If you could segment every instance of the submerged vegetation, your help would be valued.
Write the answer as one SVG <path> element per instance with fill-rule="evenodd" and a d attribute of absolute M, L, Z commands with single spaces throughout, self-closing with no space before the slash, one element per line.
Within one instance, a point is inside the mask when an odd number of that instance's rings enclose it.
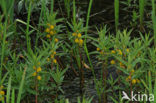
<path fill-rule="evenodd" d="M 112 9 L 114 14 L 110 15 L 114 17 L 112 24 L 107 22 L 103 23 L 97 25 L 90 23 L 92 20 L 92 16 L 98 15 L 98 13 L 92 14 L 92 8 L 96 0 L 87 0 L 87 11 L 83 10 L 83 4 L 76 0 L 0 0 L 0 102 L 5 103 L 83 103 L 131 103 L 139 101 L 139 103 L 146 103 L 147 99 L 146 95 L 145 98 L 139 97 L 143 99 L 128 99 L 122 98 L 125 92 L 129 97 L 133 97 L 134 93 L 138 93 L 138 97 L 142 94 L 149 94 L 149 103 L 155 103 L 156 99 L 156 17 L 155 0 L 114 0 Z M 70 99 L 74 97 L 74 92 L 68 92 L 64 89 L 66 85 L 70 86 L 72 82 L 77 78 L 78 88 L 71 87 L 71 91 L 76 89 L 79 94 L 74 101 Z M 87 94 L 86 90 L 93 85 L 94 94 Z M 88 78 L 91 78 L 92 84 L 88 86 L 87 78 L 86 74 L 91 74 Z M 71 94 L 70 98 L 65 95 Z M 82 4 L 82 8 L 78 8 L 81 6 Z"/>

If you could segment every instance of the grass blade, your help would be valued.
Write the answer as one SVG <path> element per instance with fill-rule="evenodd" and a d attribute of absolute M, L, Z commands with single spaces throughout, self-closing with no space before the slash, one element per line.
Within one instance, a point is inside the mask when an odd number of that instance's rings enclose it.
<path fill-rule="evenodd" d="M 15 89 L 13 89 L 12 92 L 11 99 L 11 103 L 15 103 Z"/>
<path fill-rule="evenodd" d="M 145 0 L 139 0 L 139 7 L 140 19 L 140 27 L 143 27 L 143 23 L 144 11 L 145 4 Z"/>
<path fill-rule="evenodd" d="M 10 103 L 10 97 L 11 85 L 11 79 L 12 81 L 11 75 L 8 82 L 7 94 L 6 97 L 6 102 L 9 103 Z"/>
<path fill-rule="evenodd" d="M 152 20 L 153 24 L 154 36 L 154 44 L 156 47 L 156 21 L 155 17 L 156 19 L 155 12 L 155 0 L 152 0 Z"/>
<path fill-rule="evenodd" d="M 114 4 L 115 14 L 115 25 L 116 31 L 117 33 L 119 22 L 119 0 L 115 0 Z"/>
<path fill-rule="evenodd" d="M 26 69 L 25 67 L 23 74 L 21 82 L 19 89 L 19 90 L 17 98 L 17 103 L 20 103 L 22 93 L 23 89 L 24 81 L 25 79 Z"/>

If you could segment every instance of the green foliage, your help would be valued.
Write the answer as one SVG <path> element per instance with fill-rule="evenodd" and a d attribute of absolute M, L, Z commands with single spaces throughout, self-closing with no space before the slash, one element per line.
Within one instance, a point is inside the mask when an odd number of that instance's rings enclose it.
<path fill-rule="evenodd" d="M 0 0 L 0 79 L 0 102 L 5 103 L 33 103 L 31 102 L 40 103 L 49 103 L 53 102 L 58 103 L 70 103 L 74 102 L 65 97 L 66 93 L 63 89 L 66 82 L 70 82 L 70 78 L 74 78 L 78 77 L 80 80 L 79 88 L 83 96 L 77 98 L 77 103 L 89 103 L 93 102 L 94 96 L 98 95 L 98 102 L 109 102 L 106 100 L 111 100 L 115 103 L 127 103 L 130 101 L 122 101 L 122 91 L 126 91 L 129 95 L 133 91 L 138 91 L 141 93 L 154 94 L 156 100 L 156 82 L 155 78 L 156 58 L 156 51 L 155 47 L 156 43 L 156 29 L 155 0 L 150 1 L 140 0 L 126 0 L 124 1 L 114 0 L 115 31 L 111 31 L 113 27 L 109 27 L 105 25 L 101 27 L 98 25 L 95 31 L 94 26 L 90 21 L 91 20 L 90 15 L 92 11 L 93 0 L 88 0 L 88 9 L 86 15 L 85 14 L 80 18 L 78 10 L 80 10 L 79 2 L 75 0 L 29 0 Z M 89 98 L 85 98 L 84 92 L 86 83 L 86 73 L 91 72 L 92 72 L 96 94 Z M 127 29 L 124 28 L 119 28 L 119 12 L 121 8 L 128 16 L 123 17 L 123 22 L 126 18 L 131 25 L 126 25 Z M 149 10 L 145 10 L 145 6 L 152 6 L 152 13 L 148 14 Z M 97 77 L 97 73 L 96 67 L 98 67 L 101 74 Z M 120 3 L 124 5 L 119 9 Z M 149 21 L 148 15 L 152 15 Z M 120 22 L 121 27 L 126 27 L 122 26 L 122 22 Z M 22 14 L 22 17 L 17 17 Z M 94 35 L 94 31 L 97 35 Z M 115 78 L 113 74 L 116 74 Z"/>

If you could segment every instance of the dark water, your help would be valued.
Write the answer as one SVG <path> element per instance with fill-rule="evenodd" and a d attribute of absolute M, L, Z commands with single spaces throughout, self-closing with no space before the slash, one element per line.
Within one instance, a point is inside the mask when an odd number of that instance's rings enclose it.
<path fill-rule="evenodd" d="M 91 14 L 93 15 L 91 18 L 92 23 L 95 24 L 103 24 L 101 23 L 108 24 L 113 24 L 114 20 L 114 0 L 94 0 L 93 2 L 93 6 Z"/>
<path fill-rule="evenodd" d="M 65 93 L 65 97 L 68 98 L 71 103 L 77 103 L 77 97 L 81 97 L 80 90 L 80 81 L 79 77 L 76 77 L 70 80 L 67 80 L 65 84 L 63 85 L 63 89 Z M 94 79 L 91 71 L 84 68 L 85 72 L 85 84 L 83 89 L 84 91 L 84 95 L 86 98 L 90 98 L 93 97 L 92 103 L 99 103 L 98 101 L 98 97 L 95 87 Z M 98 60 L 93 59 L 96 57 L 93 57 L 92 60 L 93 66 L 94 64 L 94 69 L 96 77 L 97 80 L 101 78 L 101 66 L 97 66 L 97 62 Z M 108 79 L 111 74 L 114 79 L 118 77 L 117 76 L 115 72 L 114 73 L 115 69 L 116 68 L 109 68 L 108 71 L 109 69 L 108 73 L 109 71 Z M 110 100 L 107 102 L 112 103 L 114 103 Z"/>

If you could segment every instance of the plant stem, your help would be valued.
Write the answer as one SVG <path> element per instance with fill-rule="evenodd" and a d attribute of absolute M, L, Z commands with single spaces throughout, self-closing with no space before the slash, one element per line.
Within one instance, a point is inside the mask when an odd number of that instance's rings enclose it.
<path fill-rule="evenodd" d="M 52 16 L 54 9 L 54 0 L 51 0 L 51 12 L 50 12 Z"/>
<path fill-rule="evenodd" d="M 105 67 L 106 67 L 105 63 L 106 64 L 104 60 L 103 63 L 103 67 L 102 65 L 103 75 L 103 82 L 104 86 L 108 85 L 106 84 L 107 76 L 107 71 Z M 105 91 L 104 90 L 103 97 L 103 103 L 107 103 L 107 96 L 105 95 L 107 95 Z M 106 91 L 106 88 L 105 89 Z"/>
<path fill-rule="evenodd" d="M 115 23 L 116 33 L 117 33 L 119 22 L 119 0 L 115 0 L 114 4 L 115 14 Z"/>
<path fill-rule="evenodd" d="M 75 25 L 76 23 L 76 7 L 75 0 L 73 0 L 73 21 Z"/>
<path fill-rule="evenodd" d="M 87 30 L 85 32 L 85 37 L 86 35 L 84 42 L 84 49 L 88 59 L 89 63 L 91 67 L 92 73 L 94 77 L 94 80 L 96 80 L 96 78 L 93 67 L 89 54 L 86 42 L 87 38 L 86 39 L 87 35 L 88 29 L 90 14 L 92 5 L 93 1 L 94 0 L 90 0 L 89 4 L 87 17 L 86 22 L 86 26 Z"/>
<path fill-rule="evenodd" d="M 82 97 L 83 97 L 83 93 L 84 83 L 84 73 L 82 65 L 82 56 L 80 48 L 79 49 L 80 62 L 80 68 L 79 66 L 80 74 L 80 92 Z"/>
<path fill-rule="evenodd" d="M 35 97 L 35 103 L 38 103 L 38 87 L 37 82 L 37 78 L 36 76 L 35 85 L 36 94 Z"/>
<path fill-rule="evenodd" d="M 35 98 L 35 103 L 38 103 L 38 85 L 37 76 L 36 74 L 35 83 L 35 89 L 36 93 Z M 36 68 L 36 72 L 37 74 L 37 70 Z"/>
<path fill-rule="evenodd" d="M 145 1 L 143 0 L 139 0 L 139 7 L 140 19 L 140 29 L 143 30 L 143 21 L 144 13 Z"/>
<path fill-rule="evenodd" d="M 29 34 L 29 26 L 30 22 L 31 10 L 32 2 L 30 0 L 28 11 L 27 21 L 26 34 L 27 47 L 27 51 L 30 51 L 31 47 L 30 45 Z"/>
<path fill-rule="evenodd" d="M 154 36 L 154 44 L 156 48 L 156 21 L 155 17 L 156 19 L 155 10 L 155 0 L 152 0 L 152 20 L 153 24 Z"/>

